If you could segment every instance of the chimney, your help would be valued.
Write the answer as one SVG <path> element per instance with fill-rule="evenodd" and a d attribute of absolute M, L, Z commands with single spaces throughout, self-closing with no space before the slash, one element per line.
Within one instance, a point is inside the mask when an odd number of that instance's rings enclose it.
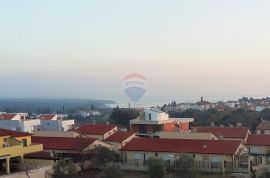
<path fill-rule="evenodd" d="M 203 97 L 201 97 L 201 102 L 203 102 Z"/>

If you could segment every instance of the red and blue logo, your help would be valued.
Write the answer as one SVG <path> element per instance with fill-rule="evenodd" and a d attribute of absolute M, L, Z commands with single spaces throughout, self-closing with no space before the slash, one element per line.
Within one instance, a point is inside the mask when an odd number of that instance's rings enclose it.
<path fill-rule="evenodd" d="M 137 73 L 133 73 L 128 75 L 124 78 L 122 83 L 124 92 L 125 92 L 130 99 L 134 102 L 135 102 L 139 101 L 142 96 L 143 96 L 146 91 L 147 87 L 147 83 L 146 78 L 142 75 Z"/>

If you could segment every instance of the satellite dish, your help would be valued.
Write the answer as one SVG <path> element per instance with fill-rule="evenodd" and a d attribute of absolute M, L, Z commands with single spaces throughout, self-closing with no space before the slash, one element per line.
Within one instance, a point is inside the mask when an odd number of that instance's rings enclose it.
<path fill-rule="evenodd" d="M 124 92 L 127 94 L 127 95 L 134 103 L 140 100 L 140 99 L 144 94 L 146 92 L 147 86 L 146 78 L 142 75 L 137 73 L 134 73 L 127 75 L 123 80 L 122 84 Z"/>

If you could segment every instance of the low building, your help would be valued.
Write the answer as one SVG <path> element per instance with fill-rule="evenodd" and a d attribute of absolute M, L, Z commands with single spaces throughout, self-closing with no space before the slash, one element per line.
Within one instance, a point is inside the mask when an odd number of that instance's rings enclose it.
<path fill-rule="evenodd" d="M 256 131 L 257 134 L 270 135 L 270 121 L 264 121 L 264 120 L 257 126 Z"/>
<path fill-rule="evenodd" d="M 270 153 L 270 135 L 249 135 L 247 140 L 246 145 L 248 148 L 250 154 L 255 155 L 269 155 Z"/>
<path fill-rule="evenodd" d="M 31 134 L 23 132 L 14 131 L 5 129 L 0 129 L 0 170 L 2 170 L 4 166 L 6 170 L 6 174 L 9 174 L 11 169 L 9 168 L 13 167 L 15 170 L 17 165 L 17 168 L 21 162 L 22 164 L 24 157 L 24 155 L 30 153 L 38 152 L 43 150 L 43 148 L 42 144 L 34 144 L 32 143 Z"/>
<path fill-rule="evenodd" d="M 206 140 L 218 140 L 218 139 L 214 134 L 210 133 L 202 133 L 186 132 L 161 132 L 157 134 L 157 137 L 161 138 L 172 139 L 189 139 Z"/>
<path fill-rule="evenodd" d="M 75 124 L 74 120 L 65 120 L 63 115 L 53 114 L 42 114 L 36 119 L 40 120 L 40 125 L 39 130 L 42 131 L 66 131 L 70 130 L 74 128 L 74 124 Z"/>
<path fill-rule="evenodd" d="M 75 130 L 81 137 L 88 138 L 97 138 L 101 140 L 103 140 L 114 134 L 118 130 L 116 125 L 112 125 L 98 124 L 89 124 L 87 125 L 83 125 L 76 129 Z"/>
<path fill-rule="evenodd" d="M 134 138 L 122 148 L 123 158 L 126 164 L 133 165 L 146 165 L 149 158 L 154 157 L 162 159 L 168 162 L 169 165 L 173 164 L 175 160 L 179 154 L 187 154 L 194 158 L 196 162 L 197 168 L 199 171 L 212 172 L 222 172 L 229 171 L 232 166 L 239 167 L 240 171 L 240 163 L 245 165 L 244 170 L 248 173 L 250 169 L 250 164 L 248 156 L 243 155 L 246 148 L 240 141 L 224 140 L 200 140 L 178 139 L 171 139 L 149 138 Z"/>
<path fill-rule="evenodd" d="M 183 131 L 185 132 L 189 131 L 189 122 L 193 122 L 194 118 L 169 118 L 168 114 L 158 109 L 154 108 L 148 108 L 150 109 L 145 109 L 144 111 L 138 119 L 131 120 L 130 123 L 130 130 L 137 133 L 137 135 L 144 136 L 154 136 L 159 132 L 176 132 Z"/>
<path fill-rule="evenodd" d="M 106 147 L 110 149 L 111 149 L 111 145 L 107 143 L 101 141 L 95 138 L 78 138 L 58 137 L 39 137 L 33 136 L 32 139 L 33 143 L 43 144 L 44 151 L 47 152 L 54 154 L 54 157 L 60 157 L 69 155 L 73 154 L 84 153 L 90 153 L 95 147 L 102 146 Z"/>
<path fill-rule="evenodd" d="M 209 101 L 205 101 L 203 97 L 201 97 L 201 101 L 197 102 L 191 106 L 191 110 L 192 109 L 203 111 L 207 111 L 206 110 L 214 108 L 214 104 L 210 103 Z"/>
<path fill-rule="evenodd" d="M 40 120 L 34 119 L 27 119 L 27 113 L 1 113 L 0 116 L 0 128 L 13 130 L 16 131 L 27 132 L 31 133 L 34 131 L 39 129 L 40 124 Z"/>
<path fill-rule="evenodd" d="M 136 137 L 136 136 L 135 132 L 117 132 L 115 133 L 109 137 L 104 140 L 106 142 L 111 144 L 112 145 L 112 149 L 117 151 L 121 149 L 124 146 L 131 140 Z"/>
<path fill-rule="evenodd" d="M 248 128 L 240 127 L 194 127 L 193 129 L 192 127 L 192 132 L 207 133 L 211 133 L 215 135 L 218 139 L 225 140 L 239 140 L 245 143 L 247 139 L 250 132 Z"/>

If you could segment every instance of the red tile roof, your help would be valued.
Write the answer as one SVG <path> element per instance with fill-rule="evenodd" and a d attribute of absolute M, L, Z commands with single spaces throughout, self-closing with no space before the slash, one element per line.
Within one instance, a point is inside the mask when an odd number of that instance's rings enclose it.
<path fill-rule="evenodd" d="M 4 114 L 0 114 L 0 120 L 10 120 L 14 118 L 17 114 L 9 113 L 2 113 Z"/>
<path fill-rule="evenodd" d="M 270 121 L 262 121 L 257 127 L 256 129 L 259 130 L 270 130 Z"/>
<path fill-rule="evenodd" d="M 43 120 L 51 120 L 57 115 L 53 114 L 41 114 L 38 118 L 38 119 Z"/>
<path fill-rule="evenodd" d="M 249 135 L 247 140 L 246 145 L 261 146 L 270 146 L 270 135 Z"/>
<path fill-rule="evenodd" d="M 223 138 L 246 138 L 247 134 L 249 133 L 249 129 L 247 128 L 229 127 L 198 127 L 193 129 L 196 132 L 207 133 L 211 133 L 218 137 L 223 136 Z"/>
<path fill-rule="evenodd" d="M 198 140 L 176 139 L 171 139 L 149 138 L 134 138 L 121 149 L 124 151 L 133 151 L 154 152 L 158 152 L 181 153 L 187 153 L 210 154 L 233 155 L 237 152 L 237 151 L 240 145 L 241 145 L 241 141 L 221 140 Z"/>
<path fill-rule="evenodd" d="M 97 140 L 98 139 L 92 138 L 80 138 L 62 137 L 41 137 L 33 136 L 32 139 L 32 143 L 44 144 L 43 145 L 44 150 L 67 150 L 78 151 L 82 151 Z"/>
<path fill-rule="evenodd" d="M 103 135 L 107 133 L 118 126 L 114 125 L 111 125 L 99 124 L 93 124 L 89 125 L 83 125 L 79 127 L 79 128 L 74 131 L 81 134 L 88 134 L 99 135 Z"/>
<path fill-rule="evenodd" d="M 105 140 L 105 141 L 118 142 L 122 142 L 129 138 L 130 137 L 136 134 L 134 133 L 136 132 L 117 132 L 115 133 L 106 139 Z"/>
<path fill-rule="evenodd" d="M 0 128 L 0 136 L 6 136 L 17 137 L 32 136 L 32 134 L 25 132 L 16 131 L 5 129 Z"/>

